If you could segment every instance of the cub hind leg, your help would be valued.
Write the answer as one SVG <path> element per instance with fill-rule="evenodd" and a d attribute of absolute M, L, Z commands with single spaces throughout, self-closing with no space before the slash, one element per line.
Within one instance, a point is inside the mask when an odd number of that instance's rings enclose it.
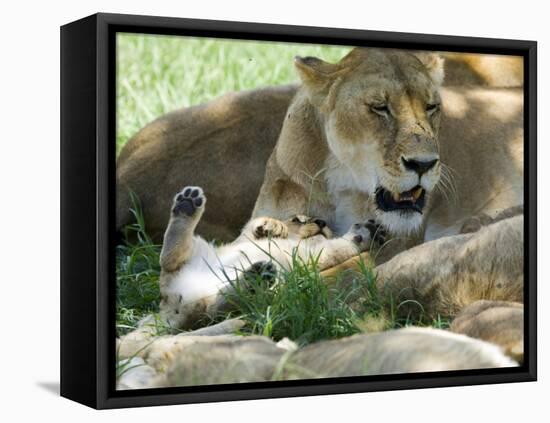
<path fill-rule="evenodd" d="M 199 187 L 187 186 L 174 197 L 169 223 L 165 232 L 160 258 L 161 269 L 166 272 L 173 272 L 180 268 L 182 264 L 189 260 L 193 254 L 194 248 L 194 231 L 204 211 L 206 200 L 203 190 Z"/>

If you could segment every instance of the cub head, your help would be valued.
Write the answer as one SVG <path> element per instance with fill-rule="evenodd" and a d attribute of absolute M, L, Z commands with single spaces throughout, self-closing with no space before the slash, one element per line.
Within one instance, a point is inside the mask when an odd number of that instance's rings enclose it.
<path fill-rule="evenodd" d="M 441 100 L 439 89 L 443 79 L 443 60 L 433 53 L 413 53 L 388 49 L 361 49 L 355 48 L 337 64 L 331 64 L 316 58 L 295 58 L 295 64 L 303 84 L 303 89 L 309 101 L 318 112 L 330 153 L 327 162 L 327 182 L 330 190 L 359 190 L 368 194 L 368 208 L 382 225 L 394 233 L 405 234 L 418 229 L 429 206 L 433 191 L 439 180 L 441 168 L 438 139 L 441 111 Z"/>
<path fill-rule="evenodd" d="M 290 236 L 295 236 L 302 239 L 309 238 L 318 235 L 322 235 L 328 239 L 332 238 L 332 232 L 324 220 L 303 215 L 296 215 L 285 221 Z"/>

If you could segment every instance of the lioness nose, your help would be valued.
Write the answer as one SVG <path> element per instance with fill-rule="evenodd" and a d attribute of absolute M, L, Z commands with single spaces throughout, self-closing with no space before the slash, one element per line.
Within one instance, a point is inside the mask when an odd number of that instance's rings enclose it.
<path fill-rule="evenodd" d="M 438 160 L 439 159 L 427 160 L 421 160 L 413 158 L 409 159 L 402 158 L 402 162 L 406 169 L 416 172 L 420 177 L 425 173 L 434 167 Z"/>

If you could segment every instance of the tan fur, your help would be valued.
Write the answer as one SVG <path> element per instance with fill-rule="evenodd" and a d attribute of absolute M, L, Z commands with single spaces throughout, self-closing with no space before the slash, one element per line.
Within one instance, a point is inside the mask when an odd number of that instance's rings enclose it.
<path fill-rule="evenodd" d="M 363 334 L 336 340 L 318 342 L 300 349 L 287 340 L 276 343 L 268 338 L 256 336 L 245 337 L 237 336 L 166 336 L 140 350 L 133 351 L 147 366 L 145 370 L 131 370 L 119 379 L 118 388 L 163 387 L 248 382 L 370 375 L 507 367 L 517 366 L 516 362 L 506 357 L 498 347 L 482 341 L 436 329 L 411 327 L 372 334 Z"/>
<path fill-rule="evenodd" d="M 445 81 L 447 85 L 480 85 L 496 87 L 522 87 L 524 82 L 523 57 L 514 56 L 479 54 L 450 53 L 448 52 L 444 54 L 445 60 Z"/>
<path fill-rule="evenodd" d="M 375 267 L 374 272 L 377 276 L 377 285 L 384 298 L 389 302 L 386 306 L 402 317 L 430 319 L 455 317 L 468 306 L 481 300 L 523 303 L 523 268 L 524 264 L 523 237 L 523 214 L 493 223 L 472 233 L 441 238 L 415 247 L 400 253 L 388 261 Z M 357 256 L 321 273 L 329 283 L 334 280 L 335 276 L 345 271 L 349 278 L 353 278 L 353 272 L 349 272 L 357 269 L 361 257 Z M 507 335 L 500 332 L 500 328 L 495 325 L 486 325 L 482 336 L 474 330 L 456 330 L 462 333 L 490 341 L 504 339 Z M 516 361 L 521 358 L 516 347 L 515 353 L 511 353 L 512 348 L 500 341 L 496 344 L 503 346 Z M 523 323 L 516 325 L 512 326 L 523 334 Z"/>
<path fill-rule="evenodd" d="M 377 286 L 386 299 L 392 299 L 394 312 L 403 317 L 432 319 L 454 317 L 467 306 L 480 300 L 523 302 L 523 268 L 524 264 L 523 237 L 523 214 L 496 222 L 473 233 L 445 237 L 427 242 L 402 252 L 389 260 L 375 267 L 374 271 L 377 276 Z M 330 282 L 333 277 L 345 271 L 357 269 L 360 258 L 355 257 L 321 274 Z M 348 277 L 352 279 L 353 273 L 347 272 Z"/>
<path fill-rule="evenodd" d="M 306 347 L 293 354 L 287 362 L 285 378 L 292 379 L 300 379 L 308 376 L 317 378 L 422 372 L 517 366 L 516 362 L 504 356 L 498 347 L 478 340 L 435 329 L 410 327 L 405 329 L 393 330 L 371 334 L 358 335 L 338 340 L 320 342 Z"/>
<path fill-rule="evenodd" d="M 199 233 L 207 238 L 228 241 L 234 240 L 250 216 L 265 170 L 265 166 L 279 133 L 288 106 L 296 91 L 296 86 L 286 86 L 227 94 L 209 103 L 179 110 L 162 116 L 142 129 L 123 148 L 117 160 L 117 197 L 116 225 L 119 229 L 132 222 L 129 190 L 136 194 L 142 206 L 147 230 L 154 239 L 160 241 L 168 223 L 168 211 L 174 194 L 184 185 L 199 185 L 204 188 L 214 206 L 209 208 L 198 229 Z"/>
<path fill-rule="evenodd" d="M 494 343 L 502 347 L 506 354 L 519 362 L 523 362 L 523 347 L 524 327 L 523 312 L 524 262 L 524 219 L 519 207 L 504 210 L 497 218 L 486 221 L 487 226 L 481 225 L 477 216 L 467 233 L 433 240 L 400 253 L 374 268 L 374 272 L 377 276 L 377 285 L 385 300 L 389 302 L 386 306 L 402 317 L 432 319 L 455 317 L 451 327 L 453 331 Z M 361 259 L 357 256 L 323 272 L 322 276 L 330 283 L 337 275 L 344 274 L 351 278 Z M 392 248 L 390 243 L 384 248 Z"/>
<path fill-rule="evenodd" d="M 523 233 L 523 216 L 517 216 L 488 226 L 475 233 L 446 237 L 430 242 L 425 243 L 396 256 L 391 260 L 377 267 L 378 281 L 382 289 L 391 294 L 398 304 L 402 300 L 417 300 L 421 308 L 416 304 L 410 303 L 402 307 L 401 313 L 405 314 L 421 312 L 430 317 L 445 316 L 454 316 L 466 306 L 480 299 L 523 302 L 523 270 L 524 266 Z"/>
<path fill-rule="evenodd" d="M 169 350 L 172 355 L 163 357 L 170 359 L 181 348 L 183 348 L 195 339 L 199 337 L 206 339 L 212 337 L 219 337 L 231 335 L 243 327 L 245 322 L 238 319 L 229 319 L 217 324 L 209 326 L 190 332 L 183 332 L 176 335 L 159 335 L 159 323 L 154 315 L 150 315 L 140 321 L 138 329 L 130 332 L 117 339 L 116 349 L 118 359 L 124 359 L 138 357 L 146 360 L 150 364 L 158 370 L 165 369 L 168 363 L 162 359 L 164 353 Z"/>
<path fill-rule="evenodd" d="M 474 216 L 464 221 L 461 228 L 460 233 L 468 233 L 475 232 L 479 230 L 484 226 L 512 217 L 523 214 L 524 209 L 523 205 L 520 205 L 505 209 L 497 214 L 495 217 L 491 217 L 486 214 L 482 213 Z"/>
<path fill-rule="evenodd" d="M 454 332 L 463 334 L 490 342 L 500 346 L 506 354 L 520 363 L 523 363 L 524 353 L 524 309 L 523 304 L 515 302 L 501 301 L 492 301 L 482 300 L 474 303 L 463 309 L 460 313 L 453 321 L 450 330 Z"/>

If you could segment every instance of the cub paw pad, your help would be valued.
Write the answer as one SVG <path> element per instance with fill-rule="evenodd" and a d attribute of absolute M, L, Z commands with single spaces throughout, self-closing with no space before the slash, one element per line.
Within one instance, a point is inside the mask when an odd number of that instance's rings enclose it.
<path fill-rule="evenodd" d="M 355 224 L 351 227 L 349 232 L 351 240 L 361 248 L 368 248 L 374 246 L 373 244 L 382 245 L 385 241 L 387 234 L 384 228 L 371 219 L 365 223 L 359 223 Z"/>
<path fill-rule="evenodd" d="M 244 276 L 243 281 L 245 283 L 244 287 L 245 287 L 252 292 L 255 292 L 258 287 L 259 289 L 258 283 L 265 283 L 264 287 L 268 287 L 272 285 L 275 281 L 277 273 L 277 267 L 271 262 L 261 261 L 252 264 L 250 268 L 244 272 Z"/>
<path fill-rule="evenodd" d="M 387 232 L 384 227 L 377 223 L 371 219 L 364 224 L 364 225 L 369 231 L 371 238 L 375 243 L 379 245 L 383 245 L 386 241 L 387 236 Z"/>
<path fill-rule="evenodd" d="M 172 212 L 177 215 L 182 214 L 189 216 L 194 215 L 196 211 L 204 206 L 206 199 L 202 190 L 200 187 L 186 187 L 179 193 L 175 196 Z"/>

